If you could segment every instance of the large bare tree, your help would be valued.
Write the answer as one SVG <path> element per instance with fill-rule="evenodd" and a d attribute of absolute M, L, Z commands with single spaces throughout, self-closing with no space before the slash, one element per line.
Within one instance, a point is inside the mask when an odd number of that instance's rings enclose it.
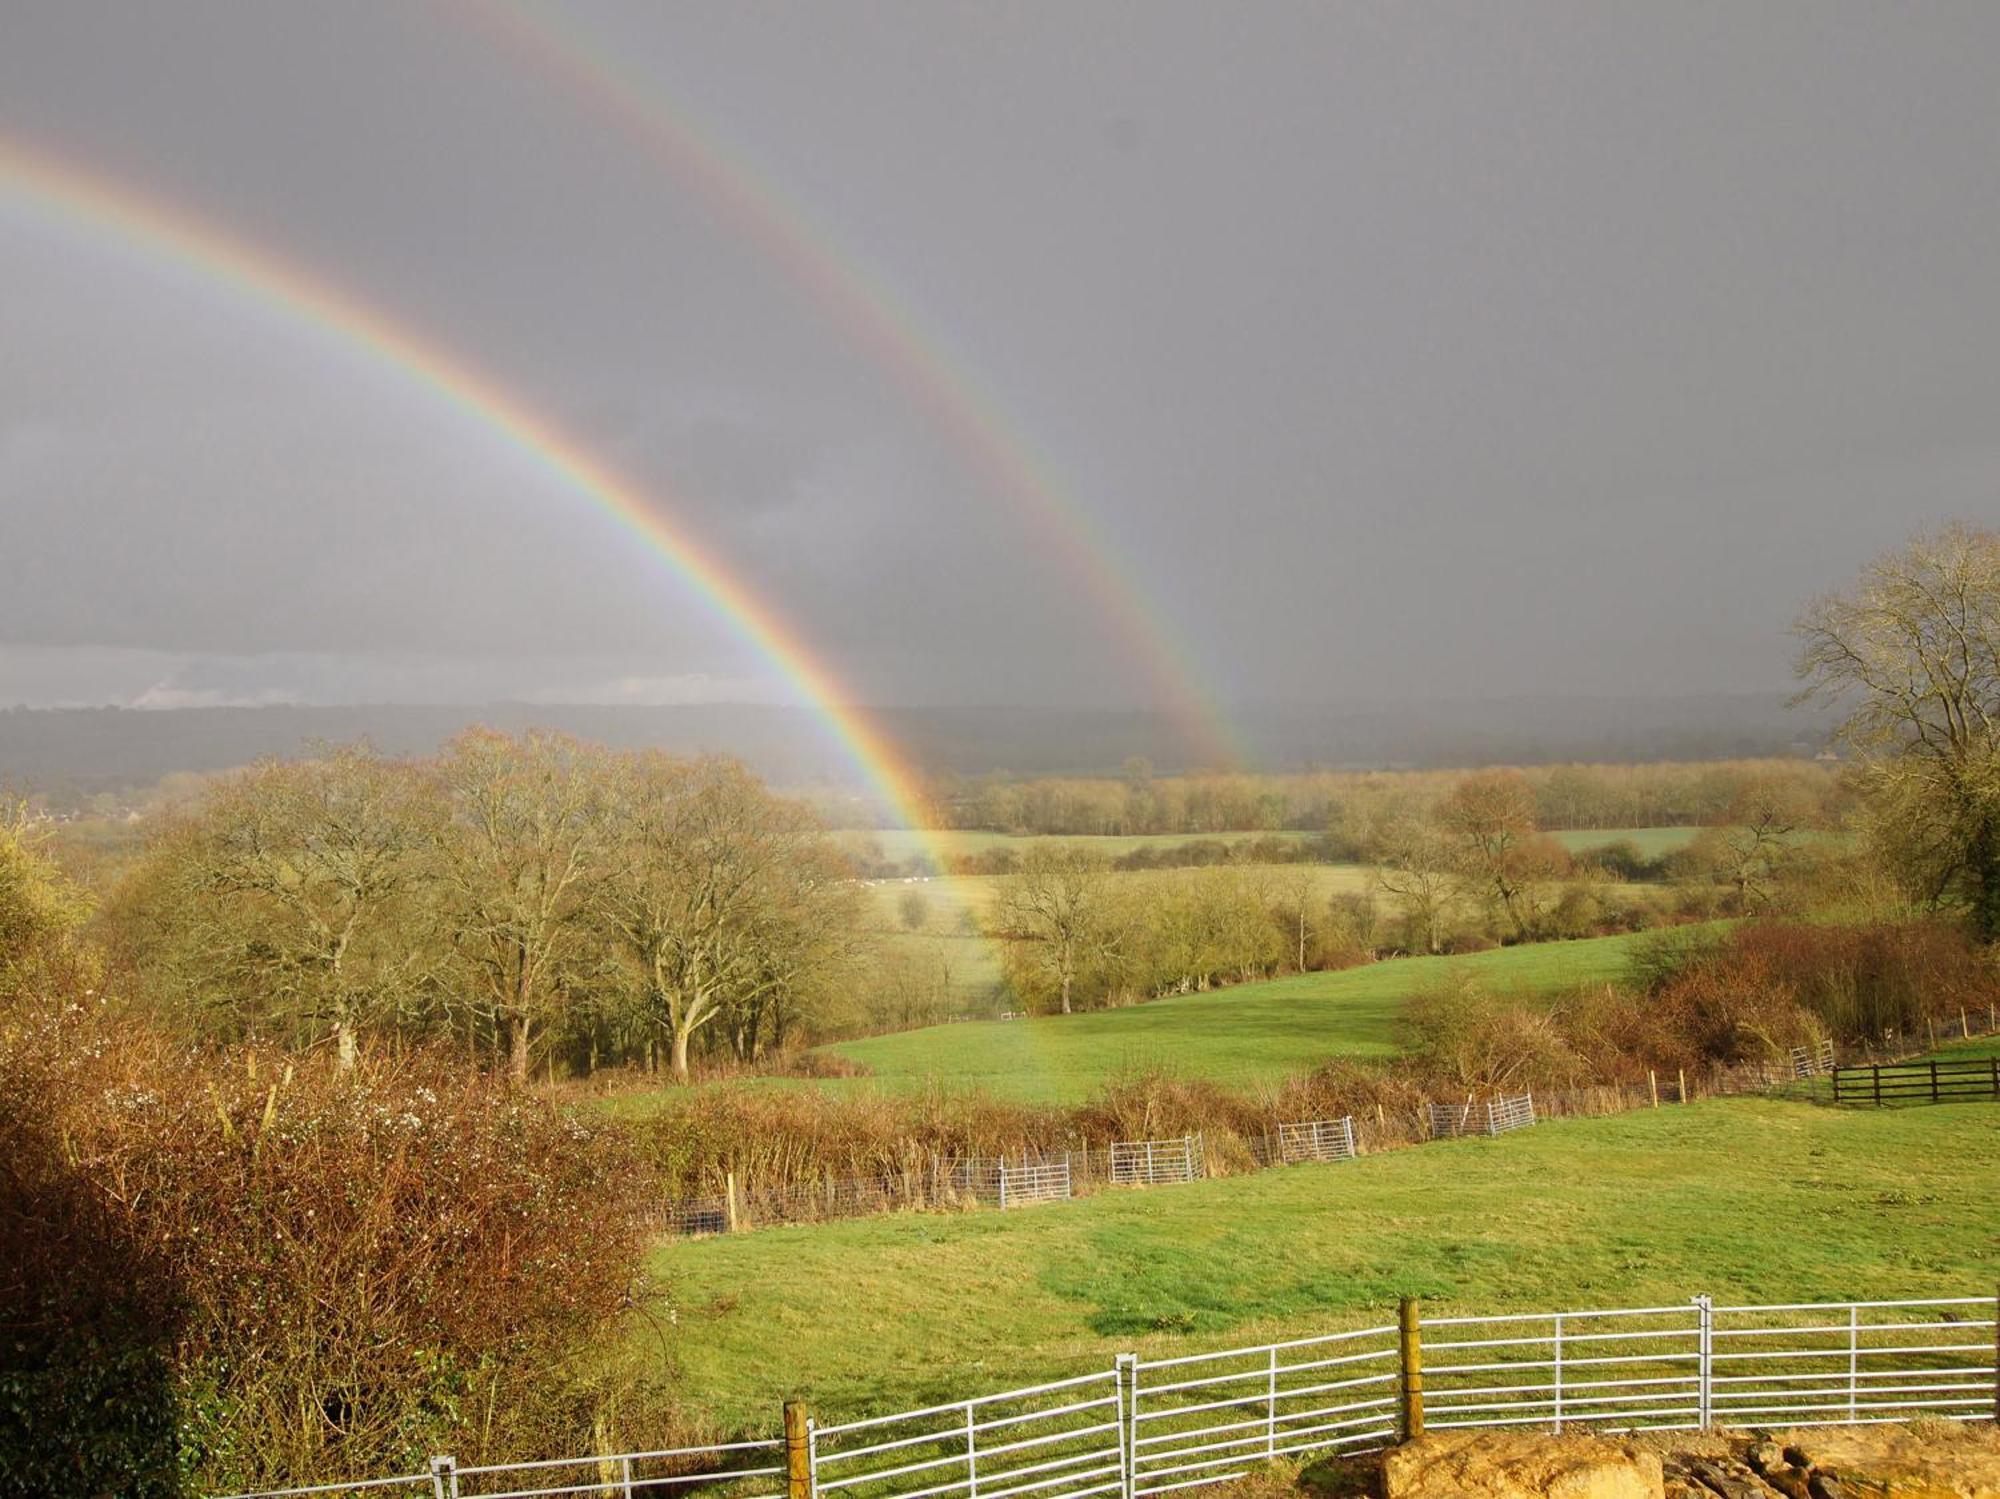
<path fill-rule="evenodd" d="M 1435 819 L 1454 847 L 1467 884 L 1510 923 L 1518 940 L 1539 936 L 1549 892 L 1567 870 L 1569 861 L 1559 845 L 1538 832 L 1534 793 L 1525 776 L 1513 769 L 1479 772 L 1462 779 L 1436 808 Z"/>
<path fill-rule="evenodd" d="M 148 948 L 147 978 L 181 1004 L 233 1009 L 231 1030 L 254 1035 L 269 1025 L 310 1040 L 331 1039 L 343 1069 L 355 1064 L 361 1027 L 385 1015 L 415 987 L 424 949 L 413 936 L 414 896 L 426 850 L 436 841 L 437 821 L 407 766 L 351 745 L 299 761 L 270 761 L 223 779 L 155 839 L 122 913 L 128 934 L 142 933 Z"/>
<path fill-rule="evenodd" d="M 1830 700 L 1847 710 L 1839 734 L 1862 759 L 1861 783 L 1873 809 L 1877 842 L 1925 901 L 1964 908 L 1982 936 L 2000 939 L 2000 670 L 2000 531 L 1960 523 L 1923 535 L 1871 563 L 1848 588 L 1823 595 L 1810 604 L 1798 620 L 1800 699 Z"/>
<path fill-rule="evenodd" d="M 1428 817 L 1409 815 L 1391 822 L 1381 830 L 1372 846 L 1375 862 L 1371 880 L 1373 891 L 1388 897 L 1402 913 L 1408 945 L 1427 955 L 1442 952 L 1445 922 L 1461 897 L 1462 879 L 1459 860 L 1442 831 Z"/>
<path fill-rule="evenodd" d="M 772 794 L 739 762 L 720 759 L 685 761 L 644 753 L 625 762 L 615 798 L 619 830 L 616 872 L 600 889 L 602 911 L 640 977 L 643 1013 L 668 1036 L 674 1075 L 688 1081 L 690 1044 L 698 1032 L 731 1011 L 738 1014 L 751 1051 L 768 1021 L 782 1035 L 793 1002 L 814 984 L 840 970 L 860 931 L 852 884 L 808 808 Z"/>
<path fill-rule="evenodd" d="M 1108 909 L 1112 876 L 1108 859 L 1094 850 L 1071 844 L 1033 844 L 1021 857 L 1017 870 L 1000 881 L 998 915 L 1002 933 L 1016 943 L 1057 994 L 1061 1013 L 1073 1013 L 1076 984 L 1090 963 L 1108 954 L 1114 941 Z"/>
<path fill-rule="evenodd" d="M 564 969 L 587 958 L 592 938 L 585 914 L 609 862 L 607 823 L 604 813 L 607 752 L 565 736 L 536 732 L 519 738 L 480 728 L 457 737 L 434 767 L 435 782 L 450 820 L 440 843 L 441 876 L 438 915 L 471 983 L 471 996 L 491 1021 L 500 1054 L 515 1083 L 527 1080 L 534 1030 L 558 1016 L 564 1001 Z"/>

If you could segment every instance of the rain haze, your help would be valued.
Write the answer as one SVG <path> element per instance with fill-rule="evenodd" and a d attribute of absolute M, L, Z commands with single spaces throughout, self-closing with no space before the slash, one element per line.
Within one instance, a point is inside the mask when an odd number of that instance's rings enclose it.
<path fill-rule="evenodd" d="M 1993 7 L 1765 6 L 988 6 L 15 4 L 0 10 L 0 141 L 50 175 L 110 186 L 362 305 L 562 431 L 790 628 L 851 701 L 884 706 L 1159 709 L 1176 691 L 1226 717 L 1263 704 L 1782 692 L 1799 603 L 1922 525 L 1995 515 L 2000 302 L 1990 293 L 2000 139 Z M 426 378 L 243 284 L 41 194 L 0 175 L 0 702 L 158 706 L 277 703 L 785 703 L 797 687 L 640 535 Z"/>

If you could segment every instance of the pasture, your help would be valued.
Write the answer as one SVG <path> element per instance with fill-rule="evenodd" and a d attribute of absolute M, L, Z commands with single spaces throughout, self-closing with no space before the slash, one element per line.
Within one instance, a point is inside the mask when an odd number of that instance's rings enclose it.
<path fill-rule="evenodd" d="M 1193 842 L 1213 841 L 1233 845 L 1263 839 L 1305 840 L 1319 835 L 1304 831 L 1193 833 L 1082 836 L 1016 835 L 980 830 L 933 830 L 883 829 L 879 830 L 842 830 L 833 835 L 838 844 L 851 852 L 900 863 L 935 854 L 969 856 L 1003 848 L 1022 849 L 1038 841 L 1084 844 L 1114 859 L 1141 848 L 1173 847 Z M 1637 828 L 1592 828 L 1552 830 L 1550 835 L 1572 853 L 1624 840 L 1633 843 L 1645 857 L 1653 858 L 1687 845 L 1701 830 L 1693 825 Z"/>
<path fill-rule="evenodd" d="M 1330 1056 L 1381 1057 L 1396 1051 L 1395 1024 L 1405 998 L 1452 969 L 1465 969 L 1494 990 L 1551 992 L 1581 983 L 1616 981 L 1624 975 L 1636 935 L 1501 948 L 1461 957 L 1396 959 L 1335 972 L 1306 974 L 1076 1015 L 954 1023 L 833 1044 L 828 1049 L 871 1068 L 867 1085 L 905 1091 L 934 1082 L 952 1088 L 980 1087 L 1001 1096 L 1051 1103 L 1080 1103 L 1118 1072 L 1155 1066 L 1241 1088 L 1273 1083 Z"/>
<path fill-rule="evenodd" d="M 1440 1310 L 1652 1304 L 1702 1291 L 1748 1300 L 1984 1294 L 2000 1272 L 2000 1202 L 1990 1190 L 1990 1163 L 2000 1148 L 2000 1107 L 1972 1104 L 1899 1111 L 1839 1111 L 1791 1101 L 1734 1098 L 1610 1117 L 1554 1121 L 1496 1139 L 1467 1139 L 1181 1186 L 1122 1191 L 1008 1212 L 897 1216 L 663 1244 L 651 1258 L 674 1303 L 676 1380 L 725 1426 L 772 1426 L 780 1396 L 805 1396 L 831 1415 L 890 1410 L 1102 1366 L 1120 1348 L 1158 1355 L 1356 1325 L 1412 1293 Z M 635 1329 L 635 1350 L 654 1343 L 650 1329 Z"/>
<path fill-rule="evenodd" d="M 1549 836 L 1571 853 L 1576 854 L 1620 842 L 1632 843 L 1643 858 L 1654 859 L 1688 846 L 1703 829 L 1692 826 L 1668 826 L 1630 829 L 1566 829 L 1550 831 Z"/>
<path fill-rule="evenodd" d="M 993 1013 L 1001 975 L 1000 955 L 993 942 L 979 934 L 993 913 L 1001 885 L 1001 877 L 988 875 L 904 875 L 867 881 L 872 919 L 895 953 L 930 970 L 943 963 L 948 969 L 951 1004 L 962 1013 Z M 999 847 L 1025 848 L 1038 841 L 1088 845 L 1114 859 L 1139 847 L 1184 844 L 1202 835 L 1169 835 L 1041 839 L 975 831 L 916 832 L 910 831 L 842 832 L 835 836 L 844 847 L 902 863 L 926 851 L 927 844 L 959 855 L 983 852 Z M 1312 882 L 1312 900 L 1323 913 L 1332 897 L 1372 893 L 1372 867 L 1356 863 L 1240 866 L 1268 877 L 1277 891 L 1302 874 Z M 1622 840 L 1634 842 L 1643 857 L 1655 858 L 1692 840 L 1698 828 L 1571 829 L 1551 835 L 1574 853 Z M 1143 891 L 1146 882 L 1175 879 L 1178 870 L 1136 870 L 1117 874 L 1122 888 Z M 1306 833 L 1238 834 L 1211 835 L 1214 841 L 1236 844 L 1258 837 L 1308 838 Z M 1614 884 L 1609 889 L 1627 897 L 1646 887 Z M 908 927 L 906 904 L 919 914 L 917 929 Z"/>

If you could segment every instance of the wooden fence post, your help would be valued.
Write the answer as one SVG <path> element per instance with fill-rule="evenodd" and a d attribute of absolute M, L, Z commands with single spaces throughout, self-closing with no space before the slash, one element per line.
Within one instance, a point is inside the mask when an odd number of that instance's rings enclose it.
<path fill-rule="evenodd" d="M 804 1401 L 786 1401 L 783 1407 L 783 1422 L 786 1463 L 786 1499 L 812 1499 L 812 1479 L 809 1429 L 810 1425 L 809 1409 Z"/>
<path fill-rule="evenodd" d="M 1414 1440 L 1423 1434 L 1424 1421 L 1419 1301 L 1412 1297 L 1403 1297 L 1399 1309 L 1399 1335 L 1400 1388 L 1403 1437 L 1405 1441 Z"/>
<path fill-rule="evenodd" d="M 1685 1072 L 1685 1068 L 1679 1068 L 1678 1073 L 1678 1091 L 1680 1103 L 1685 1104 L 1689 1101 L 1688 1097 Z"/>
<path fill-rule="evenodd" d="M 1654 1069 L 1648 1068 L 1649 1091 L 1651 1099 L 1651 1104 L 1654 1109 L 1659 1109 L 1659 1102 L 1656 1073 Z"/>
<path fill-rule="evenodd" d="M 725 1173 L 725 1228 L 727 1232 L 733 1233 L 739 1230 L 739 1205 L 736 1174 L 731 1170 Z"/>

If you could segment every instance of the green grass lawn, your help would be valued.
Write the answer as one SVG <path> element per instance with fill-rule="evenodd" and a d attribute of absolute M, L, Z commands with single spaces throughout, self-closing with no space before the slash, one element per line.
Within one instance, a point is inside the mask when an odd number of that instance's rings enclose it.
<path fill-rule="evenodd" d="M 1554 830 L 1549 835 L 1572 854 L 1620 842 L 1629 842 L 1636 846 L 1643 858 L 1653 859 L 1687 846 L 1702 830 L 1692 825 L 1627 829 L 1574 829 Z"/>
<path fill-rule="evenodd" d="M 1984 1060 L 2000 1056 L 2000 1033 L 1966 1040 L 1955 1040 L 1948 1043 L 1942 1042 L 1935 1051 L 1927 1053 L 1916 1060 Z"/>
<path fill-rule="evenodd" d="M 1507 1136 L 1432 1144 L 1359 1159 L 1001 1212 L 896 1216 L 664 1244 L 652 1258 L 673 1302 L 670 1371 L 690 1406 L 730 1426 L 775 1427 L 780 1399 L 803 1395 L 831 1419 L 883 1412 L 1103 1367 L 1116 1349 L 1187 1353 L 1381 1320 L 1401 1294 L 1419 1294 L 1435 1310 L 1492 1311 L 1668 1304 L 1700 1291 L 1749 1302 L 1991 1293 L 2000 1269 L 2000 1197 L 1992 1189 L 2000 1106 L 1974 1104 L 1894 1111 L 1838 1111 L 1800 1103 L 1736 1099 L 1596 1119 L 1556 1121 Z M 652 1326 L 634 1328 L 635 1347 L 659 1359 L 660 1339 Z"/>
<path fill-rule="evenodd" d="M 893 1090 L 914 1089 L 934 1080 L 948 1087 L 982 1087 L 994 1093 L 1039 1102 L 1081 1102 L 1119 1071 L 1155 1065 L 1241 1087 L 1273 1082 L 1334 1055 L 1386 1057 L 1396 1050 L 1395 1023 L 1406 997 L 1452 968 L 1464 968 L 1495 989 L 1545 991 L 1622 977 L 1634 936 L 1501 948 L 1459 958 L 1403 958 L 1336 972 L 1304 975 L 1076 1015 L 952 1024 L 833 1044 L 829 1049 L 871 1067 L 870 1085 Z"/>

